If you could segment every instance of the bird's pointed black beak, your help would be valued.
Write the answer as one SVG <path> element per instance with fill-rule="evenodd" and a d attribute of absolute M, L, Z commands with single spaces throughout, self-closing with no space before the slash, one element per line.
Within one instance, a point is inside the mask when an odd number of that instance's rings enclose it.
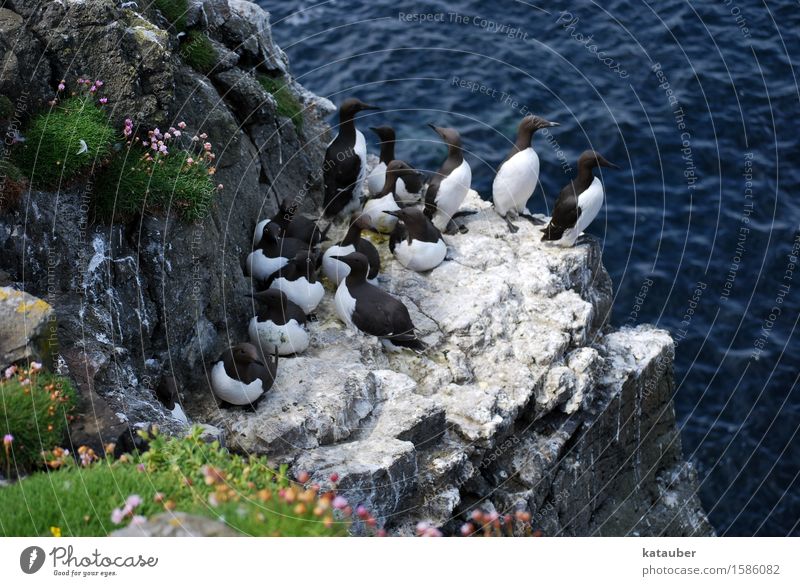
<path fill-rule="evenodd" d="M 361 110 L 381 110 L 381 107 L 375 105 L 363 103 L 360 107 Z"/>
<path fill-rule="evenodd" d="M 399 218 L 398 212 L 397 210 L 389 211 L 384 210 L 383 213 Z"/>

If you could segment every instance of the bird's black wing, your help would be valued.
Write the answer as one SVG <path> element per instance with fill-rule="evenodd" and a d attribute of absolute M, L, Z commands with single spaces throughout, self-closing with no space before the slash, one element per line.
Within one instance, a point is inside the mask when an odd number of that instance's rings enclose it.
<path fill-rule="evenodd" d="M 576 225 L 580 212 L 577 204 L 578 198 L 575 192 L 575 187 L 574 182 L 572 182 L 563 188 L 555 204 L 550 222 L 546 227 L 542 228 L 543 235 L 542 240 L 559 240 L 566 230 Z"/>

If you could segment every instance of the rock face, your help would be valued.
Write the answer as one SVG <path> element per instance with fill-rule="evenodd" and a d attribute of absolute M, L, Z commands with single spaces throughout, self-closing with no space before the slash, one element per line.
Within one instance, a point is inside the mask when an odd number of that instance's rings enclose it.
<path fill-rule="evenodd" d="M 57 345 L 55 315 L 52 307 L 44 301 L 26 293 L 9 287 L 0 287 L 0 364 L 4 367 L 17 362 L 37 361 L 47 363 L 52 360 L 52 346 Z"/>
<path fill-rule="evenodd" d="M 17 127 L 53 95 L 59 80 L 88 76 L 104 79 L 113 124 L 120 129 L 126 116 L 147 127 L 176 125 L 179 120 L 207 133 L 217 152 L 216 179 L 225 185 L 203 222 L 187 223 L 165 215 L 145 214 L 126 223 L 95 223 L 90 210 L 92 182 L 78 181 L 64 186 L 59 193 L 37 189 L 36 177 L 17 211 L 0 213 L 0 266 L 13 286 L 37 295 L 56 309 L 59 369 L 76 380 L 89 420 L 78 428 L 81 443 L 100 436 L 103 441 L 114 441 L 120 424 L 143 426 L 155 423 L 169 433 L 183 429 L 155 399 L 154 391 L 164 373 L 172 371 L 184 396 L 205 385 L 207 365 L 232 341 L 246 340 L 246 323 L 241 318 L 250 308 L 243 294 L 251 288 L 242 271 L 242 259 L 249 249 L 256 220 L 274 214 L 276 195 L 294 198 L 303 210 L 315 207 L 311 197 L 319 192 L 319 170 L 327 129 L 321 122 L 333 108 L 329 101 L 309 93 L 290 78 L 284 53 L 272 42 L 268 13 L 245 1 L 206 0 L 192 2 L 186 25 L 204 33 L 217 51 L 218 64 L 206 77 L 184 63 L 177 52 L 181 41 L 156 9 L 136 13 L 152 3 L 88 2 L 5 2 L 0 12 L 1 92 L 13 102 Z M 277 115 L 275 99 L 254 80 L 256 74 L 283 78 L 305 109 L 301 135 L 290 120 Z"/>
<path fill-rule="evenodd" d="M 429 350 L 420 355 L 410 352 L 387 354 L 376 339 L 347 329 L 334 316 L 331 290 L 317 312 L 321 319 L 311 325 L 312 345 L 303 355 L 282 360 L 275 386 L 254 412 L 209 408 L 204 416 L 227 431 L 228 445 L 242 451 L 265 454 L 313 474 L 311 480 L 325 484 L 332 472 L 340 475 L 339 489 L 352 503 L 365 503 L 387 527 L 408 534 L 421 518 L 454 531 L 474 506 L 508 512 L 522 507 L 534 512 L 534 524 L 549 534 L 705 534 L 711 531 L 692 492 L 692 473 L 682 461 L 671 401 L 671 339 L 665 332 L 649 328 L 603 333 L 612 298 L 611 282 L 600 261 L 599 243 L 590 238 L 570 250 L 542 244 L 537 229 L 525 221 L 513 236 L 489 205 L 472 192 L 463 207 L 479 212 L 467 219 L 468 234 L 448 237 L 448 260 L 428 274 L 408 272 L 388 254 L 388 246 L 375 239 L 382 256 L 381 286 L 404 301 Z"/>
<path fill-rule="evenodd" d="M 19 211 L 0 213 L 0 272 L 13 288 L 39 296 L 56 314 L 58 346 L 51 349 L 57 370 L 72 377 L 81 393 L 80 415 L 71 428 L 73 444 L 114 441 L 121 428 L 154 424 L 169 433 L 182 433 L 184 426 L 170 417 L 153 393 L 164 373 L 174 374 L 188 415 L 235 450 L 258 453 L 308 472 L 323 485 L 334 471 L 340 476 L 339 489 L 352 504 L 365 503 L 388 529 L 408 535 L 419 520 L 428 520 L 453 534 L 473 507 L 507 512 L 523 506 L 533 513 L 533 526 L 553 535 L 626 534 L 702 535 L 712 532 L 698 504 L 693 472 L 683 461 L 672 408 L 672 342 L 665 332 L 648 328 L 612 332 L 606 324 L 613 293 L 597 242 L 589 238 L 569 250 L 543 246 L 534 227 L 522 220 L 515 236 L 474 191 L 463 206 L 479 212 L 466 220 L 470 233 L 448 237 L 448 259 L 428 275 L 409 272 L 391 258 L 385 241 L 375 237 L 384 264 L 379 284 L 404 301 L 429 350 L 388 355 L 377 340 L 346 329 L 334 316 L 331 284 L 311 328 L 312 346 L 303 355 L 280 360 L 278 380 L 255 412 L 218 409 L 207 387 L 208 366 L 230 342 L 244 341 L 252 306 L 242 294 L 251 288 L 241 269 L 256 221 L 275 212 L 275 196 L 291 198 L 307 211 L 319 206 L 322 159 L 331 104 L 293 82 L 284 53 L 272 42 L 268 13 L 243 0 L 190 0 L 185 26 L 204 32 L 219 58 L 207 76 L 194 71 L 178 57 L 179 38 L 155 8 L 139 14 L 137 5 L 112 1 L 36 3 L 10 0 L 0 10 L 0 92 L 10 98 L 20 119 L 49 99 L 59 79 L 87 75 L 105 78 L 115 126 L 128 116 L 147 126 L 175 124 L 179 119 L 202 128 L 217 147 L 217 177 L 225 186 L 204 221 L 184 224 L 170 215 L 144 215 L 127 223 L 100 224 L 89 215 L 92 182 L 74 182 L 56 193 L 35 188 L 24 195 Z M 256 81 L 256 74 L 283 78 L 305 108 L 302 130 L 278 114 L 276 100 Z M 3 366 L 31 344 L 2 341 Z M 172 535 L 174 525 L 162 519 L 147 532 Z M 335 226 L 330 238 L 341 236 L 344 226 Z"/>

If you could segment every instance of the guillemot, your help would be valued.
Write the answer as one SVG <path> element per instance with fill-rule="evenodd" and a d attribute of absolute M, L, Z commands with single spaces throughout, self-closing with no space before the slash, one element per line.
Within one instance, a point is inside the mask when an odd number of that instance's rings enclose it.
<path fill-rule="evenodd" d="M 379 288 L 367 282 L 366 278 L 369 264 L 366 257 L 362 253 L 355 252 L 335 258 L 350 266 L 350 272 L 337 288 L 335 299 L 335 308 L 338 316 L 345 324 L 367 334 L 380 338 L 385 348 L 390 351 L 398 351 L 404 348 L 421 350 L 426 347 L 417 337 L 407 308 L 402 302 Z"/>
<path fill-rule="evenodd" d="M 608 161 L 600 154 L 592 150 L 582 152 L 577 162 L 578 176 L 562 189 L 556 202 L 550 222 L 546 227 L 542 228 L 542 241 L 551 241 L 560 246 L 569 247 L 573 245 L 579 236 L 596 217 L 604 202 L 604 190 L 601 180 L 593 175 L 593 168 L 600 166 L 618 169 L 619 167 Z"/>
<path fill-rule="evenodd" d="M 396 141 L 394 129 L 389 126 L 369 127 L 380 139 L 380 149 L 379 162 L 372 170 L 367 178 L 367 184 L 369 195 L 375 195 L 382 190 L 385 183 L 385 176 L 387 167 L 395 158 L 395 145 Z M 419 200 L 423 184 L 422 175 L 409 165 L 408 172 L 401 174 L 397 181 L 395 195 L 399 203 L 412 203 Z"/>
<path fill-rule="evenodd" d="M 299 353 L 305 351 L 309 345 L 309 336 L 306 326 L 307 318 L 302 308 L 293 302 L 281 291 L 277 289 L 268 289 L 263 291 L 247 295 L 253 298 L 258 305 L 257 313 L 250 321 L 248 331 L 250 340 L 253 345 L 260 347 L 263 353 L 270 355 L 276 353 L 281 356 Z"/>
<path fill-rule="evenodd" d="M 276 376 L 278 360 L 277 353 L 271 362 L 266 362 L 255 346 L 248 343 L 241 343 L 231 347 L 224 352 L 212 368 L 211 375 L 211 387 L 214 394 L 218 399 L 230 405 L 241 406 L 247 405 L 254 407 L 263 394 L 272 387 Z"/>
<path fill-rule="evenodd" d="M 285 293 L 289 300 L 298 305 L 305 314 L 311 314 L 316 308 L 324 296 L 324 286 L 317 280 L 316 273 L 317 256 L 307 250 L 299 250 L 293 259 L 275 273 L 267 282 L 269 288 L 277 289 Z"/>
<path fill-rule="evenodd" d="M 400 221 L 391 235 L 389 244 L 390 250 L 402 265 L 414 271 L 422 272 L 430 270 L 441 264 L 447 253 L 447 247 L 440 232 L 419 208 L 409 207 L 393 212 L 387 212 L 397 217 Z"/>
<path fill-rule="evenodd" d="M 323 168 L 325 190 L 323 214 L 327 217 L 332 217 L 344 212 L 352 211 L 359 204 L 366 175 L 366 141 L 364 136 L 355 126 L 354 118 L 357 113 L 364 110 L 375 110 L 380 108 L 365 103 L 355 98 L 348 98 L 339 107 L 339 132 L 327 147 Z"/>
<path fill-rule="evenodd" d="M 308 249 L 308 244 L 301 240 L 293 238 L 282 238 L 280 226 L 275 222 L 270 221 L 264 225 L 261 239 L 258 244 L 246 259 L 246 265 L 249 276 L 261 281 L 266 281 L 277 271 L 286 266 L 289 262 L 299 251 Z"/>
<path fill-rule="evenodd" d="M 495 209 L 500 216 L 505 220 L 510 231 L 514 233 L 518 231 L 518 227 L 513 224 L 509 216 L 515 216 L 522 215 L 531 221 L 536 222 L 531 216 L 524 214 L 527 202 L 538 184 L 540 165 L 539 157 L 532 145 L 533 134 L 539 129 L 558 126 L 558 123 L 551 122 L 537 116 L 530 115 L 523 118 L 519 125 L 515 143 L 510 152 L 499 168 L 493 183 L 493 198 Z"/>
<path fill-rule="evenodd" d="M 391 233 L 397 223 L 397 218 L 387 213 L 389 211 L 395 211 L 401 209 L 396 199 L 397 185 L 401 178 L 408 173 L 416 173 L 413 169 L 403 161 L 395 160 L 389 163 L 385 175 L 385 180 L 382 190 L 366 201 L 363 208 L 363 213 L 368 219 L 371 228 L 379 232 L 387 234 Z"/>
<path fill-rule="evenodd" d="M 448 155 L 441 167 L 432 177 L 426 191 L 425 200 L 425 214 L 440 229 L 444 230 L 448 234 L 453 234 L 457 229 L 463 233 L 467 231 L 466 226 L 457 226 L 453 219 L 470 189 L 471 183 L 471 168 L 463 157 L 461 136 L 455 129 L 438 127 L 433 124 L 429 124 L 440 136 L 448 146 Z"/>
<path fill-rule="evenodd" d="M 339 244 L 331 246 L 325 251 L 322 261 L 322 269 L 327 278 L 337 285 L 349 274 L 350 270 L 349 266 L 342 262 L 331 257 L 344 256 L 352 252 L 359 252 L 365 255 L 369 263 L 368 280 L 375 285 L 380 268 L 380 255 L 373 244 L 361 236 L 361 231 L 369 226 L 369 220 L 364 216 L 354 212 L 350 226 L 344 238 Z"/>

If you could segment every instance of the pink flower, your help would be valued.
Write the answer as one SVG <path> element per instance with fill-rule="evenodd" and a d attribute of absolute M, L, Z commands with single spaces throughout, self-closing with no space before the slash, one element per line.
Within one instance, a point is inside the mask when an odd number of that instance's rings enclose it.
<path fill-rule="evenodd" d="M 17 371 L 18 369 L 16 365 L 13 365 L 5 369 L 4 373 L 4 377 L 7 379 L 11 378 Z"/>
<path fill-rule="evenodd" d="M 301 484 L 305 484 L 310 479 L 310 475 L 308 472 L 304 471 L 299 471 L 296 477 L 297 481 L 301 483 Z"/>
<path fill-rule="evenodd" d="M 105 83 L 101 80 L 96 80 L 94 84 L 98 88 L 103 86 L 104 84 Z"/>
<path fill-rule="evenodd" d="M 333 507 L 340 510 L 345 508 L 349 504 L 346 498 L 340 495 L 334 498 L 332 504 Z"/>
<path fill-rule="evenodd" d="M 180 130 L 175 130 L 174 129 L 173 134 L 175 137 L 180 137 L 182 134 Z"/>
<path fill-rule="evenodd" d="M 4 436 L 3 441 L 4 446 L 9 447 L 13 443 L 14 439 L 13 435 L 9 433 Z"/>
<path fill-rule="evenodd" d="M 201 133 L 199 136 L 199 138 L 205 140 L 207 138 L 207 134 L 205 133 Z"/>
<path fill-rule="evenodd" d="M 62 91 L 65 89 L 65 85 L 62 79 L 62 81 L 58 86 L 58 91 Z"/>
<path fill-rule="evenodd" d="M 186 123 L 182 121 L 178 123 L 178 128 L 183 129 L 187 128 L 186 127 Z"/>
<path fill-rule="evenodd" d="M 119 525 L 123 521 L 126 516 L 121 509 L 115 508 L 111 514 L 111 521 L 115 524 Z"/>
<path fill-rule="evenodd" d="M 460 531 L 461 535 L 463 536 L 467 536 L 471 535 L 474 531 L 474 526 L 470 523 L 466 523 L 461 526 Z"/>
<path fill-rule="evenodd" d="M 136 494 L 131 494 L 126 500 L 126 507 L 129 507 L 130 509 L 134 509 L 141 504 L 141 497 Z"/>
<path fill-rule="evenodd" d="M 109 100 L 105 97 L 103 97 L 99 99 L 99 102 L 102 104 L 106 104 L 108 101 Z"/>
<path fill-rule="evenodd" d="M 144 464 L 143 463 L 139 463 L 137 466 L 137 470 L 140 472 L 145 472 L 146 468 Z"/>
<path fill-rule="evenodd" d="M 365 520 L 369 517 L 369 513 L 367 509 L 363 505 L 359 505 L 356 510 L 356 514 L 360 519 Z"/>
<path fill-rule="evenodd" d="M 442 537 L 442 533 L 438 529 L 434 527 L 429 527 L 425 532 L 423 536 L 428 537 Z"/>
<path fill-rule="evenodd" d="M 206 151 L 210 151 L 212 147 L 211 143 L 207 142 L 203 144 L 203 146 Z"/>
<path fill-rule="evenodd" d="M 333 484 L 334 483 L 338 482 L 339 478 L 339 477 L 338 473 L 332 473 L 330 476 L 330 480 Z"/>
<path fill-rule="evenodd" d="M 93 85 L 89 88 L 90 93 L 95 93 L 97 90 L 97 86 Z"/>
<path fill-rule="evenodd" d="M 416 527 L 416 531 L 417 535 L 424 535 L 425 532 L 430 528 L 430 524 L 425 521 L 421 521 L 417 523 Z"/>
<path fill-rule="evenodd" d="M 221 184 L 218 184 L 217 188 L 218 190 L 222 190 L 224 188 L 223 184 L 219 183 Z"/>
<path fill-rule="evenodd" d="M 146 522 L 146 517 L 140 515 L 136 515 L 132 517 L 131 522 L 130 524 L 134 526 L 140 525 Z"/>
<path fill-rule="evenodd" d="M 172 137 L 172 135 L 168 132 L 164 134 L 164 140 L 170 140 Z"/>
<path fill-rule="evenodd" d="M 193 158 L 192 157 L 188 157 L 186 161 L 186 162 L 188 165 L 192 165 L 194 162 Z"/>
<path fill-rule="evenodd" d="M 386 537 L 387 535 L 387 531 L 384 529 L 382 528 L 377 530 L 376 535 L 378 537 Z"/>
<path fill-rule="evenodd" d="M 167 146 L 162 144 L 159 148 L 159 152 L 160 152 L 165 155 L 169 153 L 168 152 Z"/>

